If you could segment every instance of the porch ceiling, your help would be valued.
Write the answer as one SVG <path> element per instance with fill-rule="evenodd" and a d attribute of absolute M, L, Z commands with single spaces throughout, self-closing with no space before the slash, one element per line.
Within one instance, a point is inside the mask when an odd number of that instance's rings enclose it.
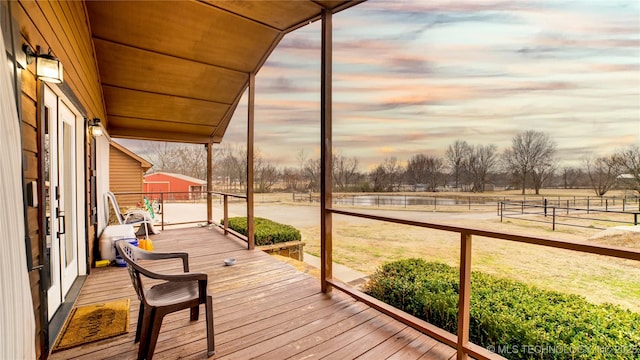
<path fill-rule="evenodd" d="M 112 137 L 200 143 L 220 142 L 249 80 L 249 74 L 257 72 L 284 35 L 319 18 L 324 7 L 335 13 L 357 4 L 362 1 L 311 1 L 307 0 L 261 1 L 108 1 L 86 1 L 107 115 L 103 121 Z"/>

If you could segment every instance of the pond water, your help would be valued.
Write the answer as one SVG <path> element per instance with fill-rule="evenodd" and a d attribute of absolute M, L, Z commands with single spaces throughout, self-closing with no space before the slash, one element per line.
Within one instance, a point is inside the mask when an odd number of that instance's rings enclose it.
<path fill-rule="evenodd" d="M 459 198 L 444 198 L 436 197 L 414 196 L 406 196 L 400 195 L 396 196 L 388 195 L 361 195 L 337 198 L 332 199 L 335 204 L 344 205 L 375 206 L 382 206 L 386 205 L 397 206 L 428 205 L 442 206 L 465 205 L 469 205 L 469 199 Z M 474 204 L 488 204 L 488 202 L 476 199 L 472 200 Z M 493 204 L 495 201 L 491 201 Z"/>

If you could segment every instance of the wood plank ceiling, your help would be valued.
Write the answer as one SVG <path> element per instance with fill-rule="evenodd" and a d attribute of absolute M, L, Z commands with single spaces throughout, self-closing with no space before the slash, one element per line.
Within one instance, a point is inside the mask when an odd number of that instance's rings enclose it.
<path fill-rule="evenodd" d="M 112 137 L 197 143 L 220 142 L 242 95 L 248 85 L 249 75 L 258 71 L 285 34 L 318 19 L 325 7 L 335 13 L 357 4 L 362 1 L 311 1 L 307 0 L 261 1 L 194 1 L 190 0 L 170 1 L 86 1 L 107 115 L 103 121 Z"/>

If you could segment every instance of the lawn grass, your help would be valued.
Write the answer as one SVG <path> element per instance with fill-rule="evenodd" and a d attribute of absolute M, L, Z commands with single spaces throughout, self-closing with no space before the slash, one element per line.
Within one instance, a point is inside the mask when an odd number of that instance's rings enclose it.
<path fill-rule="evenodd" d="M 480 237 L 473 237 L 473 270 L 519 281 L 545 289 L 583 295 L 590 301 L 596 303 L 613 303 L 640 313 L 640 263 L 633 261 L 507 241 Z M 350 223 L 347 219 L 339 222 L 334 219 L 333 260 L 356 270 L 369 274 L 385 262 L 418 256 L 428 261 L 438 261 L 457 267 L 459 259 L 459 234 L 395 224 L 375 222 Z M 470 220 L 462 225 L 498 231 L 561 239 L 583 241 L 597 231 L 587 228 L 562 228 L 554 232 L 545 224 L 538 224 L 511 218 L 508 223 L 501 223 L 497 220 Z M 315 226 L 301 229 L 303 239 L 306 243 L 305 251 L 319 257 L 319 228 Z M 640 247 L 640 233 L 636 234 L 621 242 Z M 609 241 L 616 245 L 620 245 L 619 237 L 614 237 Z M 599 243 L 608 243 L 606 238 Z"/>
<path fill-rule="evenodd" d="M 622 260 L 606 257 L 487 238 L 473 237 L 473 269 L 502 277 L 520 281 L 546 289 L 582 295 L 594 303 L 611 302 L 640 313 L 640 262 Z M 352 218 L 344 216 L 333 216 L 333 261 L 370 275 L 379 266 L 388 261 L 419 256 L 428 261 L 438 261 L 458 267 L 460 234 Z M 449 222 L 453 225 L 564 240 L 587 241 L 616 246 L 640 248 L 640 233 L 591 239 L 593 235 L 602 232 L 594 227 L 608 227 L 621 224 L 608 221 L 581 219 L 565 219 L 561 221 L 582 227 L 559 225 L 554 232 L 550 223 L 536 223 L 517 218 L 505 218 L 502 224 L 497 216 L 489 220 L 466 219 Z M 293 225 L 301 230 L 306 252 L 319 257 L 319 225 L 303 226 L 293 223 L 297 216 L 291 215 Z M 291 193 L 285 194 L 261 194 L 257 200 L 290 207 L 318 206 L 318 203 L 293 202 Z M 520 190 L 479 194 L 467 193 L 405 193 L 409 195 L 481 197 L 487 196 L 504 197 L 519 196 Z M 541 195 L 550 198 L 560 196 L 595 197 L 592 190 L 542 189 Z M 384 206 L 377 208 L 397 211 L 393 217 L 401 218 L 404 211 L 424 211 L 426 220 L 434 206 Z M 487 206 L 483 209 L 472 207 L 471 212 L 464 206 L 449 207 L 439 207 L 437 212 L 447 212 L 451 214 L 470 213 L 481 211 L 495 213 L 496 206 Z M 604 219 L 630 221 L 631 214 L 615 215 L 599 213 L 595 217 Z M 606 195 L 621 198 L 625 194 L 619 190 Z M 537 197 L 528 189 L 527 200 Z M 349 209 L 354 207 L 342 206 Z"/>

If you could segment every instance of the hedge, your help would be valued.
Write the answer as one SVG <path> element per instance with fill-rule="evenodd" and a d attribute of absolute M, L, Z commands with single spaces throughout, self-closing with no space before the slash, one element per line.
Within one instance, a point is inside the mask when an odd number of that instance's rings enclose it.
<path fill-rule="evenodd" d="M 283 242 L 301 240 L 301 235 L 299 230 L 289 225 L 281 224 L 264 218 L 254 217 L 254 229 L 255 243 L 257 246 L 274 244 Z M 237 232 L 246 236 L 248 235 L 247 224 L 247 217 L 234 217 L 229 219 L 229 228 Z M 223 223 L 224 219 L 220 221 Z"/>
<path fill-rule="evenodd" d="M 640 314 L 609 304 L 598 305 L 590 303 L 582 296 L 544 290 L 518 282 L 473 271 L 471 277 L 472 286 L 470 312 L 470 341 L 510 359 L 640 359 Z M 372 276 L 365 290 L 372 296 L 391 305 L 455 334 L 457 333 L 457 315 L 459 274 L 458 269 L 441 263 L 427 262 L 421 259 L 407 259 L 384 264 Z"/>

